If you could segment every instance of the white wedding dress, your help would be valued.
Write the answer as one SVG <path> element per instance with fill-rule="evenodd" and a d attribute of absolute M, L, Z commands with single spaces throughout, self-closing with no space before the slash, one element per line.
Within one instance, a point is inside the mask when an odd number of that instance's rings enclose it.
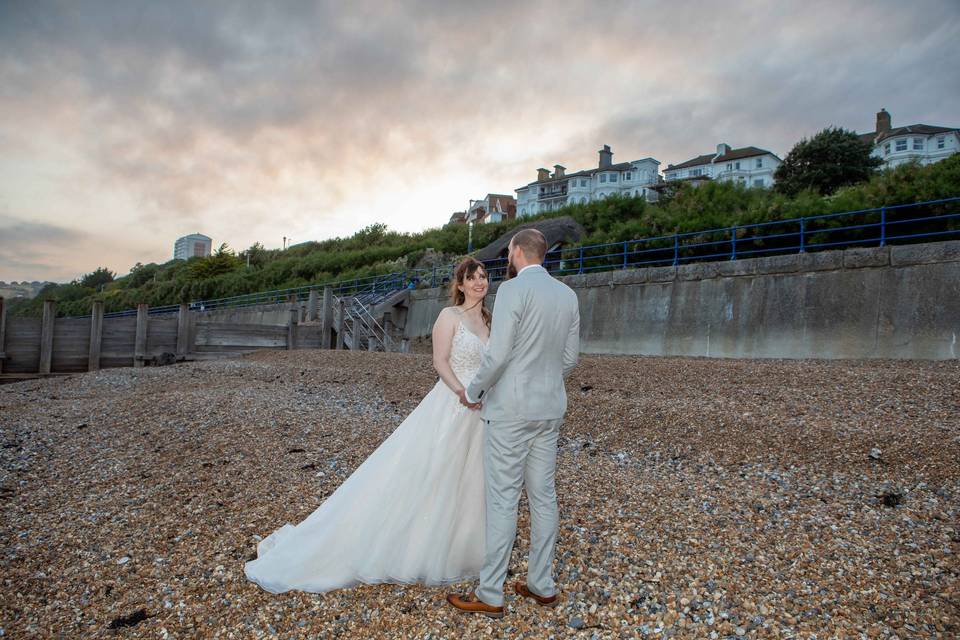
<path fill-rule="evenodd" d="M 433 586 L 477 578 L 484 559 L 485 524 L 483 450 L 484 424 L 478 413 L 461 405 L 458 398 L 440 379 L 422 401 L 360 466 L 317 509 L 297 525 L 286 524 L 258 543 L 258 558 L 245 564 L 245 576 L 273 594 L 295 589 L 310 592 L 322 592 L 363 583 L 418 583 Z M 469 383 L 478 369 L 485 343 L 460 323 L 455 331 L 450 357 L 450 365 L 464 386 Z"/>

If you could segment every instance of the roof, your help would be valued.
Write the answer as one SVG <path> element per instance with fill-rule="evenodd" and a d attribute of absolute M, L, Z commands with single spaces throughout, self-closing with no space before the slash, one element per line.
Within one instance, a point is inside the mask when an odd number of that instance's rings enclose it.
<path fill-rule="evenodd" d="M 916 124 L 900 127 L 894 127 L 878 136 L 876 131 L 860 134 L 858 135 L 862 141 L 872 144 L 877 144 L 887 139 L 902 135 L 921 135 L 928 136 L 943 133 L 958 131 L 958 128 L 945 127 L 922 124 Z"/>
<path fill-rule="evenodd" d="M 680 169 L 710 163 L 716 155 L 716 153 L 699 156 L 690 160 L 681 163 L 676 165 L 668 165 L 667 170 Z"/>
<path fill-rule="evenodd" d="M 750 146 L 738 149 L 733 149 L 715 160 L 715 162 L 722 162 L 764 155 L 775 155 L 771 152 L 760 148 Z"/>
<path fill-rule="evenodd" d="M 716 153 L 702 155 L 676 165 L 668 165 L 667 170 L 671 170 L 680 169 L 714 163 L 724 162 L 746 158 L 767 155 L 772 155 L 776 157 L 771 151 L 751 146 L 736 149 L 732 149 L 723 155 L 716 157 Z"/>
<path fill-rule="evenodd" d="M 572 218 L 568 216 L 550 218 L 524 224 L 514 228 L 501 236 L 496 240 L 479 251 L 476 256 L 478 260 L 485 261 L 506 257 L 510 241 L 517 232 L 524 229 L 535 228 L 544 234 L 549 249 L 558 244 L 568 244 L 576 242 L 586 236 L 584 228 Z"/>

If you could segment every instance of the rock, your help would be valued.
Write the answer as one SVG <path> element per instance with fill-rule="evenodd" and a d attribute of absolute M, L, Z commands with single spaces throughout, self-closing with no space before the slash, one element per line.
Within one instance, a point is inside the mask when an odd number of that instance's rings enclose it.
<path fill-rule="evenodd" d="M 875 447 L 870 450 L 869 454 L 869 458 L 873 460 L 881 460 L 882 451 L 878 448 Z"/>
<path fill-rule="evenodd" d="M 568 626 L 575 629 L 581 629 L 585 627 L 585 623 L 579 616 L 573 616 L 568 622 Z"/>

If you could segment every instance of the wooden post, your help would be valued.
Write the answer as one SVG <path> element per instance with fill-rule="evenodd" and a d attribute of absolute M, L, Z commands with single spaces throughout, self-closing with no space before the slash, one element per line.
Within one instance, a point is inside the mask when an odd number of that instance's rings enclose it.
<path fill-rule="evenodd" d="M 4 298 L 0 296 L 0 373 L 2 373 L 5 356 L 4 346 L 5 342 L 5 332 L 6 310 Z"/>
<path fill-rule="evenodd" d="M 5 332 L 6 310 L 4 298 L 0 296 L 0 373 L 2 373 L 5 356 L 4 346 L 5 344 Z"/>
<path fill-rule="evenodd" d="M 307 321 L 312 322 L 316 321 L 318 317 L 319 296 L 316 289 L 311 289 L 309 293 L 307 308 Z"/>
<path fill-rule="evenodd" d="M 104 316 L 104 302 L 100 300 L 94 300 L 91 314 L 90 337 L 88 360 L 88 371 L 98 371 L 100 368 L 100 359 L 102 339 L 102 332 Z"/>
<path fill-rule="evenodd" d="M 345 315 L 345 301 L 341 298 L 339 301 L 339 312 L 336 321 L 336 349 L 341 351 L 344 347 L 344 337 Z"/>
<path fill-rule="evenodd" d="M 51 370 L 53 347 L 53 339 L 55 318 L 56 304 L 56 300 L 45 300 L 43 306 L 43 312 L 41 334 L 39 374 L 50 374 Z"/>
<path fill-rule="evenodd" d="M 137 307 L 137 315 L 134 354 L 134 367 L 139 368 L 143 367 L 145 363 L 147 343 L 148 319 L 148 305 L 145 303 L 139 303 Z"/>
<path fill-rule="evenodd" d="M 296 329 L 298 322 L 300 311 L 299 307 L 295 306 L 290 309 L 290 317 L 288 323 L 287 349 L 290 350 L 295 349 Z"/>
<path fill-rule="evenodd" d="M 334 315 L 332 290 L 330 286 L 324 288 L 321 315 L 321 348 L 328 349 L 333 348 L 332 340 L 333 318 Z"/>
<path fill-rule="evenodd" d="M 401 341 L 400 353 L 410 353 L 410 343 L 409 339 L 404 338 Z"/>
<path fill-rule="evenodd" d="M 177 357 L 185 355 L 189 352 L 189 324 L 190 320 L 189 307 L 188 303 L 181 303 L 179 306 L 178 315 L 176 353 Z"/>

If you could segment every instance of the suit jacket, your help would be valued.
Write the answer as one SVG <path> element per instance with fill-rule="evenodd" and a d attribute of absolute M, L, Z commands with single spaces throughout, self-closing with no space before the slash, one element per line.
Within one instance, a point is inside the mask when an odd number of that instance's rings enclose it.
<path fill-rule="evenodd" d="M 564 379 L 576 365 L 579 357 L 579 307 L 576 295 L 568 286 L 555 279 L 540 265 L 525 269 L 514 279 L 503 282 L 497 291 L 493 313 L 489 342 L 477 372 L 467 388 L 467 398 L 482 401 L 481 417 L 487 420 L 543 420 L 563 418 L 567 403 Z"/>

